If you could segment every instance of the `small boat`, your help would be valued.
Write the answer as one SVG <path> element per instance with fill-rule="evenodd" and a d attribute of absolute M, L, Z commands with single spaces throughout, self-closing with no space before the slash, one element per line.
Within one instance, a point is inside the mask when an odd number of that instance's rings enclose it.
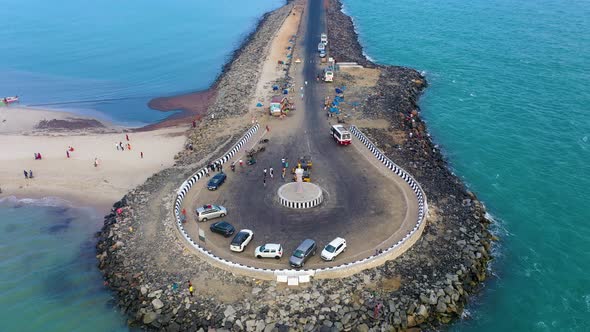
<path fill-rule="evenodd" d="M 2 98 L 2 100 L 4 103 L 5 104 L 15 103 L 19 101 L 19 97 L 17 96 L 9 96 L 11 97 L 6 97 Z"/>

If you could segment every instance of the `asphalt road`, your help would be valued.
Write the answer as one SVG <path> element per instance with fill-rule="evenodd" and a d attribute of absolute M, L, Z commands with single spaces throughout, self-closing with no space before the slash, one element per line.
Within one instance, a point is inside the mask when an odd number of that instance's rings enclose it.
<path fill-rule="evenodd" d="M 228 250 L 230 240 L 208 232 L 205 246 L 213 250 L 220 256 L 251 264 L 256 261 L 252 254 L 256 246 L 269 242 L 282 244 L 285 250 L 285 257 L 279 261 L 267 260 L 263 263 L 286 268 L 289 255 L 304 238 L 314 239 L 318 245 L 318 255 L 307 263 L 305 267 L 326 266 L 319 258 L 320 249 L 335 237 L 344 237 L 348 243 L 348 251 L 337 258 L 331 265 L 366 257 L 372 254 L 379 244 L 398 231 L 407 213 L 407 206 L 402 189 L 373 166 L 351 146 L 339 146 L 329 135 L 330 125 L 323 110 L 323 101 L 326 93 L 333 95 L 333 86 L 316 80 L 319 58 L 317 48 L 321 33 L 325 31 L 324 9 L 321 1 L 309 1 L 304 37 L 298 46 L 303 48 L 304 66 L 297 79 L 309 82 L 304 88 L 304 97 L 297 96 L 298 104 L 295 114 L 283 120 L 271 119 L 271 132 L 267 135 L 269 142 L 265 144 L 266 150 L 258 154 L 256 165 L 240 168 L 234 173 L 229 171 L 229 164 L 225 167 L 228 177 L 227 182 L 216 192 L 201 191 L 188 206 L 192 208 L 207 203 L 221 204 L 230 210 L 225 219 L 239 229 L 247 228 L 254 231 L 254 240 L 247 248 L 245 253 L 237 254 Z M 277 189 L 284 183 L 280 178 L 281 158 L 288 158 L 290 167 L 294 166 L 298 157 L 309 155 L 313 159 L 312 182 L 324 188 L 325 201 L 321 206 L 307 210 L 295 210 L 283 207 L 277 202 Z M 274 168 L 275 174 L 274 179 L 267 178 L 266 185 L 263 185 L 263 168 Z M 206 230 L 212 221 L 198 224 Z M 289 171 L 287 180 L 292 180 Z M 192 195 L 186 197 L 192 200 Z"/>

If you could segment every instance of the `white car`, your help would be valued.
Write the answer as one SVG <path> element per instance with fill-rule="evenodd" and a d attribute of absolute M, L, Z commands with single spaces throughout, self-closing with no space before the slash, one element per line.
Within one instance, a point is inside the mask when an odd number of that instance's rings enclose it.
<path fill-rule="evenodd" d="M 196 211 L 198 219 L 198 221 L 207 221 L 207 220 L 221 217 L 225 217 L 227 214 L 227 209 L 222 206 L 209 204 L 207 204 L 197 208 Z"/>
<path fill-rule="evenodd" d="M 272 258 L 279 259 L 282 257 L 283 251 L 282 246 L 279 244 L 275 244 L 270 243 L 257 247 L 255 250 L 255 257 L 260 259 L 261 258 Z"/>
<path fill-rule="evenodd" d="M 327 245 L 324 248 L 321 253 L 321 258 L 327 261 L 333 261 L 338 255 L 346 250 L 346 240 L 342 238 L 338 237 L 333 240 Z"/>
<path fill-rule="evenodd" d="M 253 237 L 253 231 L 248 229 L 243 229 L 235 235 L 232 241 L 231 240 L 230 249 L 231 251 L 240 252 L 244 251 L 245 247 L 249 244 Z"/>

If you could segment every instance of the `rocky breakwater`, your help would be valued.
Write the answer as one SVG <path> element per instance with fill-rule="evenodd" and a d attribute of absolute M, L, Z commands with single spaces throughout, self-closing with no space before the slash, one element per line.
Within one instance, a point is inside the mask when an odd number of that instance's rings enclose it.
<path fill-rule="evenodd" d="M 408 68 L 379 66 L 381 74 L 377 85 L 362 104 L 360 111 L 365 119 L 387 119 L 391 125 L 386 129 L 361 128 L 390 158 L 414 175 L 428 195 L 430 210 L 427 226 L 421 239 L 409 250 L 396 259 L 378 267 L 341 279 L 315 279 L 309 285 L 293 288 L 274 282 L 255 280 L 238 276 L 212 266 L 190 251 L 179 236 L 172 211 L 176 188 L 191 174 L 230 146 L 243 132 L 233 135 L 220 133 L 230 115 L 239 116 L 246 108 L 224 109 L 224 116 L 202 122 L 190 133 L 186 151 L 179 154 L 177 164 L 153 176 L 114 205 L 112 213 L 105 217 L 105 225 L 98 234 L 97 257 L 107 285 L 115 292 L 118 305 L 128 315 L 130 324 L 148 330 L 175 331 L 204 331 L 210 328 L 227 331 L 336 331 L 427 330 L 441 323 L 446 323 L 459 316 L 468 298 L 486 277 L 486 265 L 490 255 L 491 237 L 488 233 L 484 207 L 449 170 L 437 147 L 430 140 L 416 103 L 426 82 L 418 72 Z M 194 285 L 195 293 L 192 297 L 188 291 L 188 280 Z M 231 94 L 220 94 L 216 98 L 234 98 Z M 219 111 L 226 102 L 219 99 Z M 252 90 L 244 85 L 242 93 Z M 349 43 L 356 42 L 355 38 L 348 38 Z M 347 35 L 355 37 L 353 30 Z M 247 74 L 233 73 L 239 77 Z"/>

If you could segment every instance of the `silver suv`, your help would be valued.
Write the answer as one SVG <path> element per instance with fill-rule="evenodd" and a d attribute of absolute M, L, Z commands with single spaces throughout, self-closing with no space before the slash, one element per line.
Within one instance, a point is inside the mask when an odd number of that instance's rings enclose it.
<path fill-rule="evenodd" d="M 196 210 L 198 221 L 207 221 L 207 220 L 226 216 L 227 214 L 227 210 L 223 206 L 215 205 L 208 204 L 198 208 Z"/>
<path fill-rule="evenodd" d="M 315 255 L 317 247 L 315 241 L 310 239 L 306 239 L 301 243 L 293 253 L 289 260 L 290 266 L 298 268 L 302 268 L 307 260 L 312 256 Z"/>

